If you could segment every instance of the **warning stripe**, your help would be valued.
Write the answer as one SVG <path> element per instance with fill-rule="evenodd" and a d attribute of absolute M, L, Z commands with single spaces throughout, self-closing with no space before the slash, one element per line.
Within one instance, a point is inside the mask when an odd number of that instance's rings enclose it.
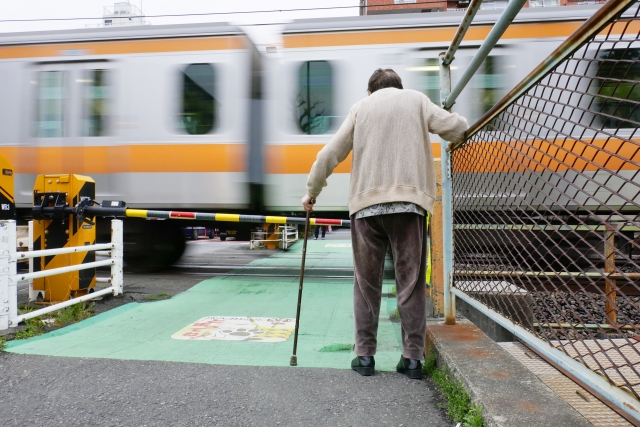
<path fill-rule="evenodd" d="M 2 187 L 0 187 L 0 193 L 1 193 L 12 203 L 14 203 L 14 199 L 13 196 Z"/>
<path fill-rule="evenodd" d="M 265 223 L 282 224 L 305 224 L 305 218 L 301 217 L 266 216 L 260 215 L 227 214 L 190 212 L 145 210 L 133 209 L 126 209 L 126 217 L 165 219 L 189 219 L 209 221 L 230 222 Z M 350 220 L 318 218 L 310 218 L 310 225 L 330 225 L 350 227 Z"/>

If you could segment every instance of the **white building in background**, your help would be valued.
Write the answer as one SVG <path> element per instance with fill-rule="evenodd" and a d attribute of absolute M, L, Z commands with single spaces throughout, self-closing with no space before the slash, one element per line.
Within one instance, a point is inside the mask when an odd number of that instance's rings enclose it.
<path fill-rule="evenodd" d="M 151 23 L 146 20 L 141 10 L 127 1 L 123 2 L 114 3 L 113 9 L 105 6 L 103 10 L 103 20 L 101 24 L 93 25 L 88 25 L 88 27 L 128 26 L 137 25 L 151 25 Z"/>

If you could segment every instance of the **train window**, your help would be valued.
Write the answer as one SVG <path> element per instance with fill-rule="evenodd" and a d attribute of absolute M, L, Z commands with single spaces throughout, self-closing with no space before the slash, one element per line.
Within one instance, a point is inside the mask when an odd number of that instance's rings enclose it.
<path fill-rule="evenodd" d="M 296 121 L 300 130 L 306 134 L 323 134 L 329 132 L 332 124 L 333 94 L 333 74 L 331 65 L 326 61 L 307 61 L 300 66 L 298 92 L 296 99 Z"/>
<path fill-rule="evenodd" d="M 598 124 L 605 128 L 637 128 L 640 121 L 640 109 L 637 108 L 637 104 L 640 100 L 640 61 L 640 49 L 626 48 L 600 51 L 591 66 L 595 72 L 589 73 L 596 76 L 592 83 L 591 92 L 597 94 L 591 109 L 600 112 L 596 117 Z"/>
<path fill-rule="evenodd" d="M 106 78 L 107 74 L 107 70 L 86 70 L 83 78 L 78 80 L 82 85 L 83 107 L 82 136 L 102 136 L 106 135 L 107 131 L 106 127 L 107 113 L 106 109 L 109 96 L 109 89 Z"/>
<path fill-rule="evenodd" d="M 214 89 L 216 77 L 214 67 L 209 64 L 191 64 L 186 67 L 182 73 L 183 84 L 182 101 L 182 109 L 180 119 L 180 127 L 187 133 L 193 135 L 207 134 L 213 129 L 216 124 L 217 118 L 216 102 Z"/>
<path fill-rule="evenodd" d="M 501 99 L 504 87 L 503 82 L 505 78 L 503 67 L 501 66 L 502 58 L 499 56 L 488 56 L 483 63 L 474 78 L 474 85 L 477 95 L 477 104 L 474 119 L 478 119 L 483 115 Z"/>
<path fill-rule="evenodd" d="M 37 81 L 33 82 L 37 85 L 37 104 L 35 128 L 35 136 L 45 138 L 65 136 L 65 117 L 66 99 L 65 72 L 61 71 L 42 71 L 38 73 Z"/>
<path fill-rule="evenodd" d="M 440 92 L 439 69 L 439 60 L 436 58 L 426 58 L 424 62 L 423 66 L 414 68 L 422 72 L 419 78 L 419 90 L 423 92 L 434 103 L 439 106 L 440 104 Z"/>

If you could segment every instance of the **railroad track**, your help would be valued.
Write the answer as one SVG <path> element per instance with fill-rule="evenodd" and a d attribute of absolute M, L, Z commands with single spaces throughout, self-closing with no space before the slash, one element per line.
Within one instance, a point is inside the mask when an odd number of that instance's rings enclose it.
<path fill-rule="evenodd" d="M 295 278 L 299 277 L 300 273 L 299 267 L 289 266 L 263 266 L 241 265 L 199 264 L 177 264 L 172 267 L 188 275 L 245 277 Z M 354 271 L 353 267 L 305 267 L 305 277 L 323 279 L 332 279 L 341 280 L 354 278 Z M 392 267 L 385 269 L 385 278 L 389 279 L 394 277 L 394 272 Z"/>

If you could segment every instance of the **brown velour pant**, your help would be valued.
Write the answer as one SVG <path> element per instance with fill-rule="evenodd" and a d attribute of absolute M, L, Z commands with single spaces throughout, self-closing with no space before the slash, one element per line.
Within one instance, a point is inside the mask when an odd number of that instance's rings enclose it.
<path fill-rule="evenodd" d="M 426 224 L 425 217 L 414 213 L 396 213 L 355 219 L 351 216 L 351 230 L 355 272 L 354 290 L 355 352 L 357 356 L 373 356 L 376 352 L 378 323 L 380 308 L 385 255 L 390 245 L 392 251 L 395 269 L 397 301 L 402 327 L 403 357 L 420 360 L 423 358 L 426 329 Z"/>

